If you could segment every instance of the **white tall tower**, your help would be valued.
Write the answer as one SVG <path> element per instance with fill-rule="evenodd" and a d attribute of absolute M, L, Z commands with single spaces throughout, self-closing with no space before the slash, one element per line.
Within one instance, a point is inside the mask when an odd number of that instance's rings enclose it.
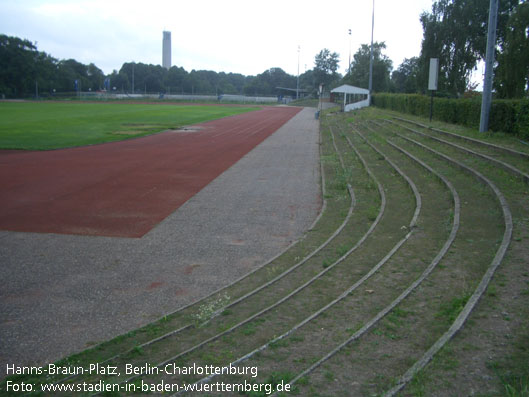
<path fill-rule="evenodd" d="M 169 69 L 171 68 L 171 32 L 167 31 L 163 31 L 163 48 L 162 65 L 164 68 Z"/>

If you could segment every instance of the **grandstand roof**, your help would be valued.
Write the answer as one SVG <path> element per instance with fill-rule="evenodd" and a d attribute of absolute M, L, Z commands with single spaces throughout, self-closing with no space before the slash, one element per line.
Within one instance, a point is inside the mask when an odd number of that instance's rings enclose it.
<path fill-rule="evenodd" d="M 331 93 L 337 93 L 356 94 L 369 94 L 369 90 L 357 87 L 350 85 L 343 85 L 338 87 L 331 90 Z"/>

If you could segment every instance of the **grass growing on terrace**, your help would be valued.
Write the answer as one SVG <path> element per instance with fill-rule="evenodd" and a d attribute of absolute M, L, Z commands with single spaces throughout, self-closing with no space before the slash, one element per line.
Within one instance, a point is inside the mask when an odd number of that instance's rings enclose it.
<path fill-rule="evenodd" d="M 0 102 L 0 149 L 45 150 L 116 141 L 147 135 L 166 130 L 256 110 L 256 107 L 234 106 L 199 106 L 144 104 L 56 103 L 17 102 Z"/>

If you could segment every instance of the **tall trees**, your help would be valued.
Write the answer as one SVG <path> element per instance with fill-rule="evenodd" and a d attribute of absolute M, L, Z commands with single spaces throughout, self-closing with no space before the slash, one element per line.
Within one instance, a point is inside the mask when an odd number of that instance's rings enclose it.
<path fill-rule="evenodd" d="M 187 73 L 182 67 L 172 66 L 168 71 L 166 77 L 165 84 L 168 88 L 168 92 L 175 94 L 181 94 L 184 90 L 184 81 Z"/>
<path fill-rule="evenodd" d="M 461 94 L 467 89 L 472 70 L 476 67 L 478 60 L 484 58 L 485 54 L 489 5 L 489 0 L 438 0 L 433 4 L 431 13 L 423 13 L 420 18 L 424 32 L 421 51 L 419 79 L 422 87 L 426 87 L 428 75 L 429 58 L 440 58 L 439 89 L 453 95 Z M 500 3 L 498 25 L 498 41 L 500 45 L 508 39 L 506 27 L 509 16 L 520 1 L 516 0 L 502 0 Z"/>
<path fill-rule="evenodd" d="M 373 92 L 380 92 L 388 91 L 390 86 L 390 74 L 392 67 L 392 61 L 385 55 L 381 52 L 386 48 L 385 42 L 375 42 L 373 45 Z M 368 89 L 370 56 L 370 46 L 367 44 L 363 44 L 354 55 L 351 65 L 351 72 L 344 78 L 344 82 L 356 86 Z"/>
<path fill-rule="evenodd" d="M 293 76 L 288 74 L 280 68 L 276 67 L 275 68 L 271 68 L 253 78 L 248 78 L 248 81 L 244 88 L 244 93 L 248 95 L 276 95 L 277 91 L 277 87 L 292 88 L 296 88 L 296 78 Z"/>
<path fill-rule="evenodd" d="M 63 92 L 73 93 L 76 88 L 86 91 L 95 91 L 105 89 L 105 79 L 111 80 L 109 88 L 113 91 L 131 93 L 133 89 L 137 93 L 150 92 L 162 92 L 176 94 L 239 94 L 276 96 L 280 91 L 276 87 L 296 89 L 297 78 L 278 67 L 268 69 L 256 76 L 245 76 L 240 74 L 198 70 L 186 71 L 181 67 L 174 66 L 167 70 L 158 65 L 153 65 L 131 62 L 125 62 L 119 69 L 106 76 L 94 63 L 86 65 L 74 59 L 58 60 L 45 53 L 37 50 L 36 44 L 19 38 L 0 35 L 0 97 L 28 97 L 34 95 L 37 87 L 40 95 L 44 93 Z M 314 68 L 300 75 L 300 88 L 307 92 L 315 93 L 320 83 L 326 84 L 327 88 L 332 88 L 332 84 L 338 83 L 341 77 L 337 72 L 339 60 L 339 54 L 323 48 L 316 56 Z"/>
<path fill-rule="evenodd" d="M 300 88 L 311 94 L 316 95 L 317 91 L 317 87 L 319 83 L 316 80 L 315 74 L 313 69 L 310 69 L 301 74 L 300 74 L 299 78 L 300 84 Z"/>
<path fill-rule="evenodd" d="M 103 87 L 105 76 L 102 70 L 98 68 L 95 64 L 91 63 L 87 66 L 86 71 L 87 75 L 89 84 L 89 88 L 94 91 L 95 90 L 99 90 L 103 88 Z"/>
<path fill-rule="evenodd" d="M 339 60 L 339 55 L 335 52 L 331 53 L 329 49 L 325 48 L 315 56 L 314 78 L 317 84 L 323 83 L 325 86 L 330 87 L 333 82 L 337 81 L 340 77 L 337 72 Z"/>
<path fill-rule="evenodd" d="M 53 74 L 53 65 L 55 60 L 44 53 L 39 53 L 35 45 L 27 40 L 4 35 L 0 35 L 0 94 L 6 95 L 7 97 L 24 95 L 35 92 L 36 83 L 42 86 L 49 85 L 50 74 Z"/>
<path fill-rule="evenodd" d="M 392 88 L 395 92 L 400 93 L 414 93 L 418 91 L 417 79 L 419 71 L 419 57 L 413 57 L 408 59 L 404 59 L 400 66 L 392 73 L 391 78 Z"/>
<path fill-rule="evenodd" d="M 57 75 L 55 87 L 59 92 L 75 91 L 75 80 L 79 82 L 78 89 L 85 91 L 92 90 L 101 89 L 103 81 L 98 81 L 99 77 L 97 70 L 100 70 L 94 65 L 91 69 L 93 76 L 89 76 L 89 67 L 73 59 L 59 61 L 57 67 Z"/>
<path fill-rule="evenodd" d="M 16 97 L 31 96 L 35 94 L 37 89 L 39 93 L 74 91 L 74 81 L 78 80 L 82 90 L 97 90 L 102 88 L 104 79 L 104 73 L 94 64 L 85 65 L 72 59 L 59 61 L 44 52 L 38 51 L 36 45 L 27 40 L 0 34 L 0 93 L 8 97 Z"/>
<path fill-rule="evenodd" d="M 124 88 L 128 92 L 140 93 L 149 92 L 160 92 L 162 84 L 160 80 L 162 79 L 164 74 L 166 71 L 161 66 L 149 65 L 142 63 L 137 63 L 132 62 L 128 63 L 124 63 L 119 73 L 127 76 L 126 80 L 127 84 Z"/>
<path fill-rule="evenodd" d="M 472 70 L 474 69 L 479 59 L 484 57 L 487 30 L 486 25 L 489 0 L 438 0 L 432 7 L 432 13 L 423 13 L 421 17 L 424 33 L 421 55 L 422 77 L 423 84 L 427 77 L 427 71 L 430 58 L 440 58 L 439 89 L 444 90 L 452 94 L 462 93 L 466 90 Z"/>
<path fill-rule="evenodd" d="M 494 86 L 497 91 L 499 97 L 506 98 L 519 98 L 528 95 L 529 75 L 529 3 L 525 2 L 517 5 L 507 22 L 505 33 L 505 38 L 501 44 L 501 51 L 497 57 L 498 66 L 495 72 L 495 77 Z"/>
<path fill-rule="evenodd" d="M 110 90 L 114 90 L 114 89 L 118 91 L 125 92 L 127 89 L 128 91 L 129 83 L 128 77 L 126 73 L 120 71 L 119 74 L 117 70 L 113 70 L 112 75 L 111 73 L 108 77 L 110 80 Z"/>
<path fill-rule="evenodd" d="M 235 73 L 228 73 L 220 72 L 219 75 L 219 84 L 218 82 L 219 89 L 219 93 L 228 94 L 238 94 L 242 93 L 245 84 L 246 78 L 244 75 Z"/>

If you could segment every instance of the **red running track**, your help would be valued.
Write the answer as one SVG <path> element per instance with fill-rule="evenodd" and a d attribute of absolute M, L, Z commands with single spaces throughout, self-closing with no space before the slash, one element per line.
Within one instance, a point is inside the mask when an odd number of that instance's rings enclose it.
<path fill-rule="evenodd" d="M 282 126 L 287 121 L 299 112 L 301 108 L 269 107 L 260 110 L 196 125 L 200 130 L 193 132 L 166 132 L 146 137 L 115 143 L 42 152 L 0 151 L 0 229 L 14 231 L 128 237 L 141 237 L 243 156 Z"/>

